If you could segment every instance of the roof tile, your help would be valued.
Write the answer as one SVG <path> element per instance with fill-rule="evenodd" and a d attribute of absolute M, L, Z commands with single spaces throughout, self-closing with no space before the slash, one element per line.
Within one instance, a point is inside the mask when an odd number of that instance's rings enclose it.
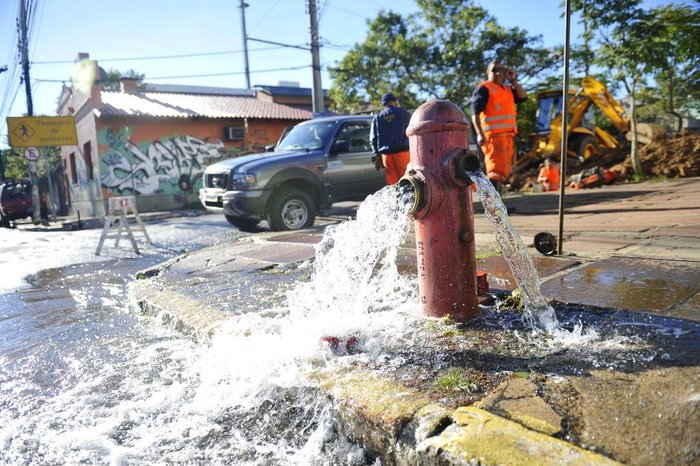
<path fill-rule="evenodd" d="M 303 120 L 312 118 L 312 112 L 306 110 L 269 102 L 262 101 L 254 97 L 227 95 L 172 93 L 148 92 L 136 94 L 103 91 L 101 95 L 103 104 L 100 114 L 109 116 L 185 117 L 234 118 L 249 118 L 295 120 Z"/>

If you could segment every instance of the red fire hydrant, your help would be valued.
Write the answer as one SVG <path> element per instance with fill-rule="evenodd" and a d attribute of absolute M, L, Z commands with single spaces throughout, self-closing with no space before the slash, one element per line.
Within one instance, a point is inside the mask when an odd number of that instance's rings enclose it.
<path fill-rule="evenodd" d="M 478 311 L 475 243 L 471 183 L 467 172 L 479 169 L 479 161 L 477 156 L 468 152 L 468 137 L 470 128 L 464 113 L 455 105 L 447 101 L 433 100 L 422 104 L 413 114 L 407 132 L 409 138 L 411 159 L 408 172 L 399 182 L 400 189 L 413 193 L 413 202 L 408 215 L 415 220 L 415 229 L 420 300 L 424 311 L 428 315 L 438 317 L 449 315 L 456 321 L 463 322 L 474 318 Z"/>

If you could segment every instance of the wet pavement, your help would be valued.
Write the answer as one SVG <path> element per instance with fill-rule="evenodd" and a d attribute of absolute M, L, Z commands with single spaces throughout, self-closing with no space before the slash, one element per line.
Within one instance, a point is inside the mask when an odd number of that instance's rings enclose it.
<path fill-rule="evenodd" d="M 700 179 L 648 182 L 570 193 L 564 222 L 564 256 L 543 256 L 534 249 L 532 237 L 541 231 L 557 235 L 559 223 L 557 194 L 506 197 L 505 204 L 516 210 L 510 219 L 527 246 L 543 283 L 542 292 L 555 306 L 564 333 L 543 344 L 526 333 L 517 313 L 490 312 L 466 326 L 440 322 L 427 333 L 420 349 L 384 349 L 404 361 L 391 371 L 368 361 L 345 374 L 319 372 L 318 379 L 336 405 L 343 430 L 386 464 L 432 461 L 449 464 L 475 460 L 490 463 L 557 464 L 564 457 L 577 464 L 603 464 L 611 460 L 629 464 L 688 464 L 700 459 L 700 439 L 694 427 L 700 424 L 700 346 L 697 339 L 700 334 Z M 203 249 L 156 270 L 157 278 L 136 282 L 131 291 L 146 311 L 169 313 L 182 329 L 206 339 L 231 312 L 245 312 L 245 295 L 253 290 L 259 296 L 266 296 L 273 308 L 295 281 L 306 279 L 325 226 L 354 216 L 355 203 L 344 203 L 318 220 L 314 229 L 290 233 L 260 232 L 230 245 Z M 486 271 L 492 292 L 503 296 L 517 287 L 505 260 L 501 257 L 492 226 L 479 212 L 480 203 L 474 202 L 478 268 Z M 416 271 L 414 237 L 410 232 L 397 252 L 397 268 L 410 278 Z M 457 391 L 435 389 L 435 381 L 453 378 L 473 380 Z M 431 422 L 441 425 L 427 434 L 416 427 Z M 489 437 L 495 449 L 478 440 Z M 471 432 L 474 421 L 483 427 Z M 414 328 L 409 332 L 424 333 L 426 329 Z"/>
<path fill-rule="evenodd" d="M 398 361 L 389 371 L 373 360 L 351 360 L 346 371 L 328 373 L 321 369 L 315 376 L 339 412 L 341 427 L 384 464 L 432 462 L 449 465 L 478 460 L 486 464 L 558 464 L 565 457 L 575 464 L 692 464 L 700 461 L 700 297 L 700 178 L 610 186 L 567 193 L 563 256 L 543 256 L 532 247 L 534 235 L 544 231 L 557 236 L 559 225 L 557 193 L 505 197 L 505 205 L 516 209 L 510 220 L 527 246 L 542 280 L 542 293 L 554 304 L 565 334 L 541 341 L 528 333 L 516 312 L 489 312 L 465 326 L 443 321 L 409 327 L 413 340 L 422 342 L 421 349 L 385 348 Z M 131 286 L 131 295 L 145 311 L 168 316 L 173 325 L 206 341 L 227 317 L 246 314 L 246 294 L 265 297 L 263 305 L 274 310 L 294 283 L 306 280 L 325 227 L 355 215 L 357 203 L 342 203 L 318 219 L 313 229 L 291 233 L 262 231 L 230 243 L 202 249 L 156 267 Z M 486 270 L 492 291 L 502 296 L 517 287 L 496 243 L 492 225 L 483 217 L 477 200 L 475 222 L 478 268 Z M 397 252 L 397 266 L 405 277 L 415 273 L 414 237 L 410 232 Z M 466 380 L 458 389 L 436 388 L 436 380 Z M 497 451 L 479 444 L 479 435 L 493 439 Z"/>

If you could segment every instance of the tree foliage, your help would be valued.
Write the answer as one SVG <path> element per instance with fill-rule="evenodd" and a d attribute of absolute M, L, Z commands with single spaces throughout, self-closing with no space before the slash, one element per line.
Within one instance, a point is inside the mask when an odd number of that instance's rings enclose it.
<path fill-rule="evenodd" d="M 428 98 L 448 99 L 467 111 L 474 88 L 485 76 L 486 64 L 492 60 L 497 59 L 518 71 L 519 80 L 525 84 L 550 73 L 562 58 L 557 51 L 543 47 L 541 36 L 533 36 L 519 28 L 505 28 L 486 10 L 471 0 L 416 0 L 421 12 L 403 16 L 395 12 L 382 10 L 375 19 L 368 22 L 369 32 L 364 42 L 356 45 L 330 72 L 334 83 L 330 93 L 338 111 L 356 111 L 369 103 L 377 103 L 382 93 L 391 92 L 397 96 L 404 107 L 415 108 Z"/>
<path fill-rule="evenodd" d="M 699 46 L 697 41 L 698 13 L 691 7 L 672 5 L 645 11 L 641 6 L 641 0 L 573 0 L 574 9 L 578 10 L 587 26 L 584 40 L 594 44 L 594 63 L 609 72 L 611 80 L 622 83 L 630 97 L 631 107 L 632 145 L 631 154 L 634 171 L 641 175 L 641 164 L 638 159 L 636 126 L 639 97 L 644 96 L 648 98 L 655 94 L 645 89 L 648 85 L 650 78 L 656 78 L 657 85 L 661 84 L 658 96 L 665 101 L 664 107 L 671 112 L 675 112 L 674 96 L 680 89 L 689 97 L 696 93 L 699 75 L 698 66 Z M 679 86 L 674 76 L 685 72 L 691 74 L 690 85 Z"/>
<path fill-rule="evenodd" d="M 106 71 L 106 77 L 101 80 L 102 89 L 106 91 L 111 91 L 116 92 L 120 91 L 120 78 L 130 78 L 138 80 L 140 84 L 145 78 L 145 74 L 142 74 L 130 69 L 124 72 L 114 69 L 110 69 Z"/>
<path fill-rule="evenodd" d="M 700 30 L 700 10 L 686 5 L 669 5 L 650 10 L 648 27 L 652 33 L 650 44 L 649 67 L 657 83 L 663 111 L 674 115 L 680 120 L 682 114 L 687 116 L 695 111 L 695 116 L 699 118 L 700 98 L 700 42 L 697 35 Z"/>
<path fill-rule="evenodd" d="M 24 156 L 24 148 L 9 148 L 0 151 L 0 156 L 2 159 L 2 168 L 4 168 L 4 173 L 0 173 L 0 178 L 20 180 L 29 178 L 30 177 L 28 160 Z M 42 148 L 42 156 L 37 162 L 37 171 L 40 179 L 46 177 L 46 154 L 48 153 L 50 163 L 53 168 L 61 164 L 60 147 L 56 146 Z"/>

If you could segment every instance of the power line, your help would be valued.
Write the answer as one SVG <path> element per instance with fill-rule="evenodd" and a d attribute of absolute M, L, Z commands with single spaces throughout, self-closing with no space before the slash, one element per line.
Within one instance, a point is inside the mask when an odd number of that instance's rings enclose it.
<path fill-rule="evenodd" d="M 248 37 L 247 40 L 278 45 L 284 47 L 301 49 L 309 52 L 310 48 L 297 45 L 286 44 L 267 40 L 259 39 Z"/>
<path fill-rule="evenodd" d="M 0 123 L 0 129 L 5 125 L 5 116 L 9 113 L 9 109 L 6 107 L 12 95 L 12 89 L 19 84 L 17 70 L 18 72 L 18 57 L 17 53 L 18 49 L 18 40 L 19 34 L 18 27 L 14 27 L 12 35 L 12 39 L 7 43 L 11 46 L 7 50 L 8 55 L 7 57 L 8 71 L 5 76 L 6 80 L 4 84 L 4 90 L 1 104 L 0 105 L 0 116 L 2 120 Z M 12 2 L 13 8 L 10 16 L 14 18 L 18 17 L 19 2 Z"/>
<path fill-rule="evenodd" d="M 251 29 L 250 27 L 250 32 L 252 32 L 257 26 L 261 24 L 266 17 L 278 6 L 281 1 L 282 0 L 277 0 L 277 1 L 258 21 Z"/>
<path fill-rule="evenodd" d="M 318 14 L 318 20 L 319 28 L 325 15 L 327 11 L 327 8 L 329 4 L 329 0 L 324 0 L 323 4 L 320 6 Z"/>
<path fill-rule="evenodd" d="M 364 15 L 360 14 L 334 6 L 333 6 L 329 4 L 328 7 L 329 8 L 343 12 L 350 15 L 365 19 L 366 17 L 367 19 L 367 15 Z"/>
<path fill-rule="evenodd" d="M 345 44 L 335 44 L 324 38 L 321 38 L 321 43 L 320 45 L 334 49 L 338 50 L 349 51 L 352 47 L 352 46 Z"/>
<path fill-rule="evenodd" d="M 153 77 L 147 78 L 151 80 L 160 79 L 180 79 L 189 78 L 212 77 L 223 76 L 240 75 L 246 72 L 227 72 L 225 73 L 214 73 L 210 74 L 190 75 L 171 76 Z M 302 66 L 282 68 L 269 69 L 250 71 L 250 73 L 260 73 L 282 71 L 297 70 L 307 68 L 310 66 L 308 65 L 302 65 Z"/>
<path fill-rule="evenodd" d="M 105 59 L 96 59 L 96 61 L 101 62 L 132 61 L 166 59 L 186 58 L 233 54 L 243 53 L 245 50 L 231 50 L 227 51 L 204 52 L 189 54 L 165 55 L 141 57 L 128 57 Z M 32 62 L 33 65 L 56 64 L 73 64 L 75 60 L 59 60 L 57 61 L 36 61 Z M 277 46 L 275 47 L 262 47 L 249 50 L 250 51 L 264 51 L 282 48 L 282 46 Z"/>

